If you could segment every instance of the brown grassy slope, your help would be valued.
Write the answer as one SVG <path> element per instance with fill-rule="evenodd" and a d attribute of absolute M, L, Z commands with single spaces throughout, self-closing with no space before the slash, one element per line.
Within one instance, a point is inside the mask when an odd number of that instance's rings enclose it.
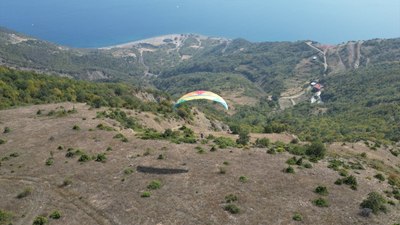
<path fill-rule="evenodd" d="M 117 131 L 103 131 L 95 128 L 100 122 L 119 130 L 118 123 L 110 120 L 95 119 L 95 110 L 88 110 L 88 106 L 77 104 L 77 113 L 61 117 L 36 116 L 37 109 L 43 109 L 45 114 L 60 105 L 41 105 L 0 111 L 0 132 L 7 126 L 11 128 L 11 132 L 6 134 L 1 133 L 0 138 L 8 141 L 0 146 L 0 158 L 15 152 L 20 155 L 1 162 L 0 173 L 0 209 L 10 211 L 14 214 L 13 224 L 31 224 L 35 216 L 48 214 L 57 209 L 62 213 L 62 218 L 49 224 L 221 224 L 391 224 L 400 221 L 399 206 L 388 206 L 390 213 L 365 218 L 358 216 L 359 205 L 369 192 L 376 190 L 380 192 L 389 189 L 387 182 L 379 182 L 375 179 L 366 179 L 377 173 L 372 169 L 362 170 L 357 174 L 351 171 L 357 178 L 359 185 L 358 191 L 351 190 L 347 185 L 338 186 L 333 183 L 339 176 L 337 172 L 327 168 L 326 159 L 320 162 L 311 169 L 300 169 L 295 166 L 296 174 L 286 174 L 281 171 L 288 166 L 284 162 L 291 156 L 286 153 L 271 155 L 265 153 L 265 149 L 252 148 L 248 150 L 232 148 L 209 152 L 210 144 L 173 144 L 166 141 L 140 140 L 127 130 L 122 132 L 130 141 L 125 143 L 113 138 Z M 90 155 L 107 152 L 107 162 L 101 163 L 93 160 L 83 163 L 78 162 L 78 158 L 65 158 L 67 147 L 80 148 Z M 319 196 L 312 191 L 319 185 L 327 186 L 329 193 L 325 198 L 331 203 L 328 208 L 320 208 L 315 206 L 310 202 Z M 150 174 L 136 171 L 137 166 L 176 169 L 188 169 L 188 173 L 168 174 Z M 231 215 L 223 209 L 225 196 L 232 193 L 238 197 L 237 205 L 241 210 L 239 214 Z M 151 191 L 151 198 L 140 198 L 141 192 L 148 191 L 147 186 L 152 180 L 159 180 L 163 183 L 160 189 Z M 32 187 L 32 193 L 21 200 L 15 197 L 27 187 Z M 303 215 L 303 222 L 296 222 L 291 219 L 296 211 Z M 54 165 L 45 166 L 45 162 L 51 155 L 53 151 Z M 238 180 L 241 175 L 249 178 L 248 183 L 242 183 Z M 204 155 L 197 153 L 196 146 L 201 146 L 205 151 Z M 65 187 L 59 187 L 67 179 L 73 183 Z M 133 169 L 133 174 L 125 174 L 124 170 L 129 168 Z M 390 159 L 393 164 L 399 163 L 398 157 Z M 67 109 L 72 109 L 72 104 L 61 104 Z M 226 174 L 219 173 L 221 167 L 226 168 Z M 164 160 L 156 159 L 161 153 L 165 156 Z M 76 123 L 82 130 L 71 129 Z M 56 148 L 60 145 L 64 145 L 63 151 Z M 112 151 L 106 151 L 108 146 L 112 146 Z M 222 165 L 225 160 L 230 165 Z M 176 121 L 169 125 L 175 126 Z"/>

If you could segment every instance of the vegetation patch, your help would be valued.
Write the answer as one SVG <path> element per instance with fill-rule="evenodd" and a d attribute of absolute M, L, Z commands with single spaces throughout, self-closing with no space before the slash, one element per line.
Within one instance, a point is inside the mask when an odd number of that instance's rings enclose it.
<path fill-rule="evenodd" d="M 383 196 L 376 192 L 372 192 L 370 193 L 369 193 L 367 198 L 363 200 L 363 201 L 360 205 L 361 208 L 366 208 L 371 209 L 374 214 L 378 214 L 380 212 L 387 212 L 387 209 L 385 205 L 386 203 L 386 201 Z"/>
<path fill-rule="evenodd" d="M 145 191 L 141 193 L 141 197 L 143 198 L 147 198 L 151 196 L 151 193 L 147 191 Z"/>
<path fill-rule="evenodd" d="M 328 201 L 326 199 L 322 198 L 318 198 L 312 201 L 314 205 L 318 206 L 319 207 L 328 207 L 329 205 Z"/>
<path fill-rule="evenodd" d="M 33 224 L 34 225 L 44 225 L 48 223 L 48 219 L 46 217 L 42 216 L 38 216 L 34 219 Z"/>
<path fill-rule="evenodd" d="M 12 224 L 13 214 L 11 212 L 5 211 L 0 209 L 0 225 L 7 225 Z"/>
<path fill-rule="evenodd" d="M 105 162 L 107 158 L 105 153 L 101 153 L 97 155 L 95 159 L 95 161 L 100 162 Z"/>
<path fill-rule="evenodd" d="M 339 185 L 344 184 L 349 185 L 351 189 L 356 190 L 357 190 L 358 183 L 357 182 L 356 177 L 355 177 L 352 175 L 348 176 L 344 178 L 338 179 L 335 181 L 335 184 Z"/>
<path fill-rule="evenodd" d="M 28 187 L 29 188 L 26 188 L 16 196 L 18 199 L 21 199 L 26 197 L 30 195 L 31 195 L 32 191 L 32 188 Z"/>
<path fill-rule="evenodd" d="M 214 139 L 214 143 L 220 148 L 223 149 L 229 147 L 236 147 L 236 142 L 230 138 L 224 137 L 217 137 Z"/>
<path fill-rule="evenodd" d="M 161 188 L 162 184 L 161 181 L 157 180 L 152 180 L 154 181 L 151 181 L 149 185 L 146 187 L 151 190 L 155 190 Z"/>
<path fill-rule="evenodd" d="M 227 204 L 229 205 L 225 205 L 224 208 L 224 209 L 232 214 L 238 214 L 240 212 L 240 208 L 234 204 Z"/>
<path fill-rule="evenodd" d="M 238 200 L 237 196 L 233 194 L 228 194 L 230 195 L 225 196 L 225 202 L 227 203 L 231 203 Z"/>
<path fill-rule="evenodd" d="M 379 180 L 381 181 L 385 181 L 385 178 L 383 174 L 379 173 L 374 176 L 374 177 Z"/>
<path fill-rule="evenodd" d="M 270 140 L 268 138 L 264 138 L 258 139 L 257 137 L 255 144 L 255 146 L 261 148 L 265 148 L 269 147 L 270 144 Z"/>
<path fill-rule="evenodd" d="M 53 165 L 54 161 L 53 157 L 51 157 L 47 159 L 45 163 L 46 166 L 50 166 Z"/>
<path fill-rule="evenodd" d="M 295 171 L 293 167 L 290 166 L 285 169 L 284 170 L 285 173 L 295 173 Z"/>
<path fill-rule="evenodd" d="M 54 219 L 60 219 L 61 217 L 61 213 L 57 210 L 53 211 L 49 216 L 49 218 Z"/>
<path fill-rule="evenodd" d="M 129 175 L 133 173 L 134 170 L 131 168 L 127 168 L 124 170 L 124 173 L 125 175 Z"/>
<path fill-rule="evenodd" d="M 245 176 L 240 176 L 239 179 L 240 182 L 244 183 L 248 182 L 248 178 Z"/>
<path fill-rule="evenodd" d="M 101 123 L 97 125 L 96 128 L 100 130 L 111 131 L 115 130 L 112 128 L 112 127 L 104 125 L 104 124 Z"/>
<path fill-rule="evenodd" d="M 3 131 L 3 133 L 6 133 L 4 134 L 9 133 L 11 132 L 11 130 L 9 127 L 5 127 Z"/>
<path fill-rule="evenodd" d="M 319 186 L 315 188 L 314 192 L 321 195 L 328 195 L 328 191 L 326 187 L 324 186 Z"/>
<path fill-rule="evenodd" d="M 302 221 L 303 219 L 302 215 L 299 213 L 295 213 L 292 218 L 293 220 L 298 221 Z"/>

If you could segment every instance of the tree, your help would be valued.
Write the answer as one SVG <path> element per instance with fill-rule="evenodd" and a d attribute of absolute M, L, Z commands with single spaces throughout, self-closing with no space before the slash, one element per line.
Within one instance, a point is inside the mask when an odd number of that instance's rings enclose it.
<path fill-rule="evenodd" d="M 239 137 L 236 141 L 237 144 L 246 145 L 247 145 L 250 140 L 249 132 L 247 131 L 242 131 L 239 133 Z"/>
<path fill-rule="evenodd" d="M 312 144 L 308 146 L 306 150 L 306 155 L 320 159 L 321 159 L 325 156 L 326 150 L 326 148 L 324 144 L 320 141 L 315 141 L 311 143 Z"/>

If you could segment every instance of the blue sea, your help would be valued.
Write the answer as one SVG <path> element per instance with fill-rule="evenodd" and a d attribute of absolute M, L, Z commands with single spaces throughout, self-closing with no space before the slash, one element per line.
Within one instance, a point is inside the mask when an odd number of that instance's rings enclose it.
<path fill-rule="evenodd" d="M 283 41 L 314 40 L 322 43 L 335 44 L 352 40 L 361 40 L 377 38 L 387 38 L 400 37 L 400 0 L 281 0 L 277 1 L 259 0 L 67 0 L 0 0 L 0 26 L 4 27 L 42 39 L 66 46 L 90 48 L 108 46 L 165 34 L 178 33 L 191 33 L 230 38 L 242 38 L 252 41 Z"/>

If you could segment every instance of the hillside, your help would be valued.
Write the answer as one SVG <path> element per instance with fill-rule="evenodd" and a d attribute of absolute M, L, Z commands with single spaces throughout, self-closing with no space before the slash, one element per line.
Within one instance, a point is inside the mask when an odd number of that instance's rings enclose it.
<path fill-rule="evenodd" d="M 229 40 L 222 38 L 214 38 L 191 34 L 184 34 L 168 35 L 140 41 L 97 49 L 79 49 L 60 46 L 30 37 L 2 28 L 0 32 L 0 64 L 22 69 L 31 69 L 38 72 L 51 73 L 87 80 L 120 81 L 126 81 L 143 84 L 150 86 L 154 84 L 161 90 L 168 90 L 162 84 L 186 75 L 199 78 L 205 73 L 210 74 L 226 74 L 235 77 L 239 76 L 253 84 L 246 96 L 253 97 L 254 93 L 262 90 L 267 95 L 273 95 L 277 97 L 296 96 L 291 98 L 281 98 L 290 104 L 290 99 L 303 101 L 308 98 L 302 91 L 310 80 L 316 80 L 339 73 L 384 63 L 400 61 L 400 39 L 379 39 L 364 41 L 351 41 L 337 45 L 326 45 L 311 41 L 285 42 L 270 42 L 252 43 L 242 39 Z M 208 85 L 202 82 L 198 84 Z"/>
<path fill-rule="evenodd" d="M 270 144 L 267 148 L 252 147 L 243 149 L 234 147 L 211 149 L 215 145 L 211 139 L 193 144 L 176 144 L 163 140 L 144 140 L 115 120 L 99 117 L 97 113 L 107 109 L 92 109 L 84 104 L 61 103 L 63 104 L 38 105 L 0 111 L 0 130 L 10 129 L 7 133 L 0 134 L 5 143 L 0 145 L 1 162 L 0 173 L 0 191 L 2 198 L 0 209 L 9 212 L 12 224 L 30 224 L 39 215 L 47 217 L 56 210 L 62 215 L 60 219 L 49 219 L 51 224 L 242 224 L 270 223 L 275 224 L 332 224 L 392 224 L 400 220 L 398 194 L 393 195 L 400 184 L 399 171 L 400 159 L 391 154 L 386 146 L 371 150 L 363 143 L 331 144 L 325 159 L 312 163 L 305 157 L 299 165 L 293 165 L 294 173 L 282 172 L 288 167 L 287 160 L 294 156 L 287 151 L 278 149 L 283 143 Z M 360 204 L 371 191 L 378 191 L 395 205 L 385 204 L 388 212 L 366 217 L 359 216 Z M 356 177 L 356 191 L 346 184 L 334 185 L 335 181 L 340 178 L 338 171 Z M 241 210 L 237 215 L 223 209 L 229 204 L 225 200 L 230 193 L 238 199 L 231 202 Z M 328 201 L 329 207 L 318 207 L 312 201 L 320 197 Z M 53 110 L 57 112 L 64 109 L 75 112 L 60 116 L 47 115 Z M 137 112 L 126 112 L 140 121 L 150 117 Z M 328 191 L 328 195 L 319 195 L 313 191 L 319 186 L 325 186 Z M 159 181 L 162 186 L 153 190 L 148 185 L 153 181 Z M 291 218 L 297 213 L 302 216 L 302 222 L 297 222 Z M 381 172 L 386 179 L 382 182 L 373 176 Z M 127 141 L 115 138 L 118 133 L 124 134 Z M 273 149 L 277 150 L 277 154 L 266 154 Z M 194 127 L 195 134 L 198 138 L 199 130 Z M 143 197 L 146 191 L 151 197 Z M 82 156 L 88 154 L 88 158 L 84 160 Z M 235 136 L 223 135 L 235 139 Z"/>
<path fill-rule="evenodd" d="M 57 45 L 0 28 L 0 196 L 0 224 L 118 224 L 380 224 L 400 224 L 400 39 L 352 41 L 333 46 L 310 41 L 252 43 L 242 39 L 231 40 L 191 34 L 174 34 L 98 49 L 76 49 Z M 207 100 L 190 101 L 175 108 L 174 103 L 182 94 L 199 89 L 212 91 L 223 97 L 229 105 L 229 111 Z"/>

